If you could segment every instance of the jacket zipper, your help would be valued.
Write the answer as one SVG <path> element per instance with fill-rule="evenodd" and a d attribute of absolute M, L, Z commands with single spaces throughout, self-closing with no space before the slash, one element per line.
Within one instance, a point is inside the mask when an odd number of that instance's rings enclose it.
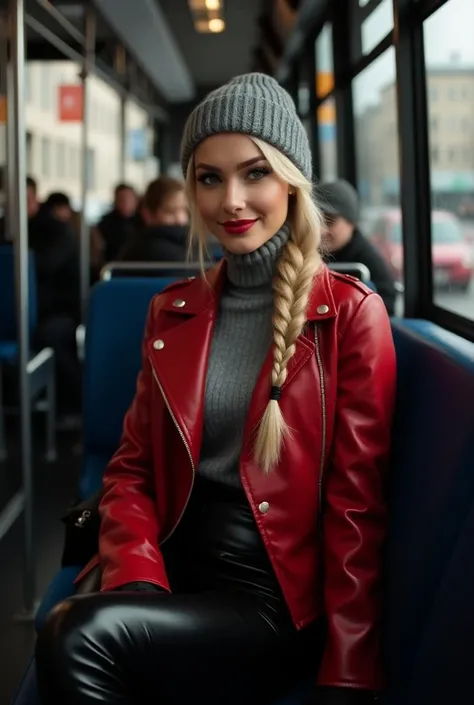
<path fill-rule="evenodd" d="M 187 498 L 181 513 L 171 531 L 160 541 L 160 545 L 162 544 L 170 538 L 180 523 L 188 505 L 194 485 L 196 471 L 190 448 L 178 423 L 177 422 L 163 389 L 162 385 L 159 381 L 152 363 L 151 358 L 149 358 L 153 376 L 155 381 L 159 388 L 166 406 L 174 424 L 185 447 L 188 454 L 193 474 L 193 478 Z"/>
<path fill-rule="evenodd" d="M 320 462 L 320 474 L 318 486 L 319 504 L 319 532 L 322 537 L 323 531 L 322 513 L 323 505 L 323 491 L 324 471 L 326 452 L 326 434 L 327 430 L 326 407 L 326 395 L 324 373 L 320 349 L 318 325 L 316 322 L 314 325 L 314 338 L 317 364 L 319 373 L 321 394 L 322 420 L 322 442 Z"/>

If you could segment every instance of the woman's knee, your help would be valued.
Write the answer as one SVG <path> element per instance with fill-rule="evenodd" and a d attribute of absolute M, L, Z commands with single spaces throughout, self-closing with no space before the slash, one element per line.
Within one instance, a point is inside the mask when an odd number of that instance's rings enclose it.
<path fill-rule="evenodd" d="M 77 624 L 79 617 L 84 618 L 84 606 L 77 597 L 71 597 L 61 602 L 53 608 L 46 618 L 45 622 L 38 635 L 36 649 L 37 657 L 41 662 L 44 652 L 48 652 L 49 660 L 54 652 L 61 653 L 65 642 L 71 632 Z"/>
<path fill-rule="evenodd" d="M 38 636 L 36 647 L 36 658 L 38 689 L 41 701 L 49 705 L 105 702 L 102 697 L 92 698 L 91 693 L 102 693 L 106 691 L 110 694 L 109 703 L 124 702 L 123 699 L 114 699 L 116 694 L 114 690 L 117 683 L 117 662 L 123 661 L 120 657 L 123 649 L 116 639 L 116 626 L 114 622 L 114 614 L 120 601 L 118 594 L 100 594 L 74 596 L 58 604 L 49 614 Z"/>
<path fill-rule="evenodd" d="M 41 661 L 43 652 L 47 653 L 50 658 L 64 660 L 72 657 L 79 649 L 82 655 L 89 648 L 95 649 L 99 643 L 101 653 L 109 653 L 112 657 L 135 648 L 136 644 L 134 638 L 143 626 L 143 617 L 141 604 L 144 600 L 137 601 L 137 596 L 116 592 L 85 595 L 79 595 L 66 599 L 55 607 L 49 614 L 37 639 L 37 652 Z"/>
<path fill-rule="evenodd" d="M 103 627 L 107 620 L 101 619 L 97 622 L 97 617 L 103 609 L 103 600 L 101 595 L 95 595 L 73 596 L 63 601 L 54 607 L 48 615 L 44 625 L 39 633 L 36 646 L 36 659 L 40 670 L 56 669 L 59 664 L 65 664 L 74 657 L 78 647 L 83 651 L 89 642 L 88 636 L 92 637 L 98 623 Z"/>

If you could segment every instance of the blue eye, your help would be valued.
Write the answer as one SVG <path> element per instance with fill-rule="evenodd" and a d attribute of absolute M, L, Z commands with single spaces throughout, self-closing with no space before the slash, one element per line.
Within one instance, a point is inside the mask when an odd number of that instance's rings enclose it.
<path fill-rule="evenodd" d="M 270 173 L 271 172 L 267 169 L 262 167 L 254 169 L 253 169 L 248 173 L 247 178 L 251 180 L 256 180 L 256 181 L 260 180 Z"/>
<path fill-rule="evenodd" d="M 204 173 L 200 175 L 199 175 L 197 179 L 197 181 L 202 183 L 205 185 L 213 185 L 219 182 L 219 178 L 217 174 L 211 173 Z"/>

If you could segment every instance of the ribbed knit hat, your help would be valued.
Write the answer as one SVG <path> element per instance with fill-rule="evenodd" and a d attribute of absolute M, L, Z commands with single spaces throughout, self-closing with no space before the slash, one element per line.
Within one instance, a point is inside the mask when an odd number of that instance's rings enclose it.
<path fill-rule="evenodd" d="M 311 152 L 306 132 L 297 114 L 295 105 L 289 93 L 280 86 L 277 81 L 268 75 L 257 73 L 251 73 L 238 76 L 209 94 L 193 111 L 187 120 L 181 146 L 181 164 L 185 177 L 190 158 L 197 145 L 209 136 L 220 133 L 231 132 L 241 133 L 256 137 L 276 147 L 292 161 L 308 180 L 312 180 L 312 169 Z"/>

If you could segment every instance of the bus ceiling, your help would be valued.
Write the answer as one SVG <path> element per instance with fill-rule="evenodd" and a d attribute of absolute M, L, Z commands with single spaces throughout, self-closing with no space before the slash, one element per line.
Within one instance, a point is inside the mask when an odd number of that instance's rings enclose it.
<path fill-rule="evenodd" d="M 94 36 L 93 46 L 94 52 L 93 72 L 105 81 L 120 94 L 134 97 L 151 116 L 163 123 L 170 119 L 170 109 L 177 104 L 189 104 L 199 100 L 204 93 L 235 75 L 254 70 L 275 74 L 297 15 L 298 0 L 240 0 L 236 3 L 219 0 L 138 0 L 93 0 L 89 2 L 74 0 L 25 0 L 26 58 L 31 61 L 51 61 L 68 59 L 82 64 L 87 42 L 87 16 L 93 14 Z M 8 9 L 8 0 L 0 0 L 0 12 Z"/>

